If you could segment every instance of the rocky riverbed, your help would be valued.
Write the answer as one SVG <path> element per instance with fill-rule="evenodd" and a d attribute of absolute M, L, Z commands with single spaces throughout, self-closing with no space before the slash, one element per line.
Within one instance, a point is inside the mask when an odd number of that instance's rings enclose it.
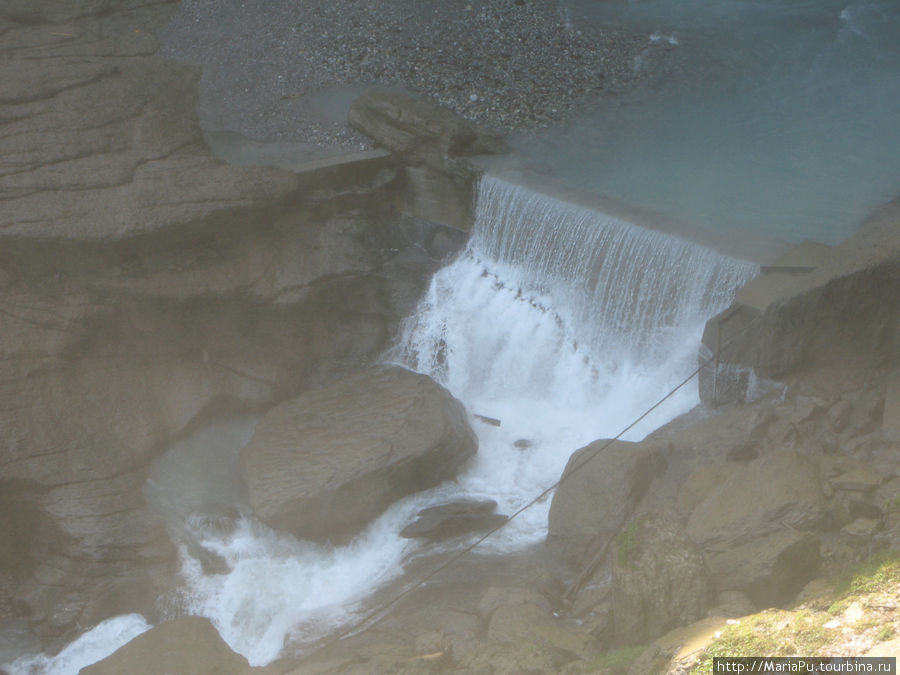
<path fill-rule="evenodd" d="M 351 2 L 325 3 L 308 0 L 293 2 L 187 0 L 161 34 L 166 46 L 162 54 L 203 66 L 199 110 L 201 123 L 208 129 L 233 131 L 258 140 L 281 139 L 367 148 L 372 141 L 348 129 L 340 112 L 361 86 L 381 85 L 425 96 L 467 118 L 502 132 L 558 125 L 596 95 L 618 93 L 661 74 L 637 67 L 636 57 L 646 51 L 666 53 L 667 44 L 649 41 L 647 35 L 574 24 L 567 11 L 555 3 L 527 0 L 452 0 L 429 3 L 406 0 L 387 3 Z"/>

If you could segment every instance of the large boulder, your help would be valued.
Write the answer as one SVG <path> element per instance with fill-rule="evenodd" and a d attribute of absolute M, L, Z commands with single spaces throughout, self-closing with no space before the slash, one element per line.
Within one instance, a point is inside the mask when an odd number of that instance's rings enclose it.
<path fill-rule="evenodd" d="M 815 463 L 793 451 L 771 453 L 743 466 L 737 465 L 727 478 L 712 488 L 706 497 L 692 513 L 687 524 L 687 533 L 700 547 L 712 549 L 744 544 L 776 531 L 787 529 L 808 530 L 822 523 L 826 511 Z"/>
<path fill-rule="evenodd" d="M 768 454 L 734 470 L 730 476 L 714 487 L 694 511 L 687 523 L 687 533 L 704 551 L 710 575 L 718 590 L 738 590 L 747 592 L 757 604 L 764 606 L 785 601 L 815 575 L 819 562 L 819 538 L 811 532 L 825 520 L 826 510 L 819 479 L 813 461 L 792 451 Z"/>
<path fill-rule="evenodd" d="M 619 535 L 613 555 L 613 623 L 616 644 L 644 644 L 674 628 L 697 620 L 703 617 L 713 595 L 712 586 L 707 575 L 702 555 L 686 535 L 678 522 L 665 514 L 654 513 L 634 519 Z"/>
<path fill-rule="evenodd" d="M 585 563 L 592 554 L 605 546 L 623 526 L 637 504 L 647 491 L 653 479 L 665 471 L 666 461 L 660 449 L 652 444 L 615 441 L 585 464 L 585 460 L 610 441 L 599 440 L 579 450 L 571 456 L 564 472 L 562 481 L 553 498 L 550 511 L 547 543 L 561 553 L 566 560 L 575 563 Z"/>
<path fill-rule="evenodd" d="M 465 461 L 476 452 L 477 443 L 461 404 L 428 377 L 396 367 L 375 367 L 281 404 L 268 413 L 241 454 L 242 473 L 248 489 L 251 506 L 258 517 L 271 526 L 305 538 L 336 541 L 351 536 L 397 499 L 454 477 Z"/>

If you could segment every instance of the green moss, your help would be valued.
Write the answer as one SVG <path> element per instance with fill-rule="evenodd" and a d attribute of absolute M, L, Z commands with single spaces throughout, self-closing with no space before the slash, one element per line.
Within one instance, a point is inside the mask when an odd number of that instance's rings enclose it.
<path fill-rule="evenodd" d="M 883 552 L 873 556 L 855 567 L 847 573 L 840 576 L 835 581 L 834 590 L 837 597 L 833 607 L 843 602 L 845 607 L 847 600 L 862 594 L 882 591 L 892 584 L 900 583 L 900 553 L 892 552 Z"/>
<path fill-rule="evenodd" d="M 840 614 L 856 599 L 867 594 L 890 591 L 900 584 L 900 553 L 883 553 L 873 557 L 833 580 L 833 593 L 824 602 L 832 601 L 826 612 L 810 609 L 808 605 L 794 610 L 769 610 L 741 619 L 739 623 L 727 626 L 718 637 L 708 645 L 699 661 L 696 673 L 711 673 L 713 657 L 766 656 L 809 656 L 824 655 L 834 634 L 823 626 L 834 615 Z M 894 637 L 894 625 L 884 625 L 875 636 L 880 642 Z M 862 631 L 877 627 L 883 619 L 876 615 L 869 621 L 859 622 L 855 629 Z"/>
<path fill-rule="evenodd" d="M 885 501 L 884 506 L 884 511 L 888 512 L 893 511 L 900 511 L 900 491 L 891 498 Z"/>
<path fill-rule="evenodd" d="M 829 617 L 824 614 L 807 610 L 788 611 L 780 610 L 769 610 L 744 618 L 737 624 L 728 625 L 706 649 L 698 664 L 695 673 L 711 673 L 713 657 L 770 656 L 817 656 L 821 649 L 829 644 L 832 634 L 824 625 Z"/>
<path fill-rule="evenodd" d="M 886 641 L 894 637 L 895 633 L 894 627 L 890 625 L 885 625 L 876 635 L 876 639 L 879 641 Z"/>
<path fill-rule="evenodd" d="M 624 566 L 628 564 L 630 556 L 637 545 L 637 541 L 643 520 L 638 518 L 633 520 L 624 527 L 615 538 L 615 542 L 617 550 L 617 559 L 619 566 Z"/>
<path fill-rule="evenodd" d="M 598 672 L 623 673 L 627 671 L 629 667 L 641 654 L 646 649 L 646 645 L 638 645 L 619 648 L 602 653 L 593 660 L 588 667 L 587 672 Z"/>

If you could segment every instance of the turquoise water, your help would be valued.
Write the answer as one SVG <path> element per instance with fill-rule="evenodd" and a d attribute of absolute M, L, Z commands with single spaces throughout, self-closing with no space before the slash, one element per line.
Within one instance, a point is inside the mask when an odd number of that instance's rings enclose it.
<path fill-rule="evenodd" d="M 605 94 L 583 118 L 538 140 L 524 137 L 515 141 L 539 166 L 590 189 L 721 230 L 739 229 L 794 241 L 810 238 L 833 244 L 845 239 L 874 208 L 900 194 L 900 3 L 895 0 L 637 0 L 633 2 L 567 0 L 562 15 L 575 29 L 585 21 L 629 26 L 647 34 L 647 51 L 635 61 L 635 68 L 667 66 L 666 75 L 637 93 Z"/>

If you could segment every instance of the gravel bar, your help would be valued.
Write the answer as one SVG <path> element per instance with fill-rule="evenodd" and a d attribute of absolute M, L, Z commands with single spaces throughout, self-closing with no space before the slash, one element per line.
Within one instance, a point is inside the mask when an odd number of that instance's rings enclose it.
<path fill-rule="evenodd" d="M 635 65 L 648 43 L 647 36 L 594 26 L 576 25 L 554 0 L 395 0 L 391 2 L 298 0 L 183 0 L 178 13 L 162 33 L 166 56 L 203 65 L 199 114 L 206 130 L 235 132 L 256 140 L 284 140 L 365 148 L 370 142 L 346 126 L 344 119 L 349 101 L 368 86 L 379 85 L 425 95 L 475 121 L 502 133 L 557 126 L 599 94 L 625 91 L 643 77 Z"/>

